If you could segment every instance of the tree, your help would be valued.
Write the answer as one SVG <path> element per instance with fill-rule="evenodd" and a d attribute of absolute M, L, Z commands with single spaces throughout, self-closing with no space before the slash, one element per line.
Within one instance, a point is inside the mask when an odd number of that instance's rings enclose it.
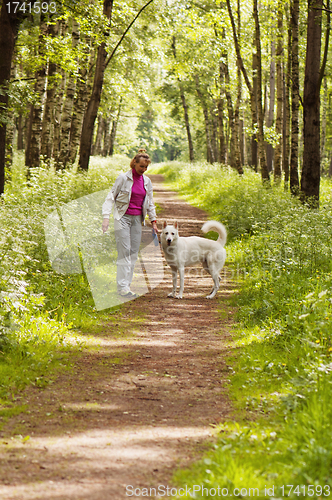
<path fill-rule="evenodd" d="M 277 62 L 276 60 L 277 72 L 277 102 L 276 125 L 276 133 L 278 137 L 277 142 L 278 140 L 275 150 L 274 175 L 274 182 L 279 184 L 281 177 L 282 151 L 282 129 L 283 107 L 283 96 L 282 73 L 283 40 L 283 14 L 282 1 L 278 0 L 277 32 L 277 50 L 276 54 Z"/>
<path fill-rule="evenodd" d="M 299 79 L 299 0 L 293 0 L 292 2 L 290 15 L 292 30 L 292 43 L 291 78 L 291 140 L 290 167 L 290 190 L 292 194 L 297 195 L 299 191 L 298 161 L 299 123 L 299 102 L 300 98 Z"/>
<path fill-rule="evenodd" d="M 254 0 L 253 7 L 253 15 L 255 23 L 255 36 L 254 40 L 255 52 L 255 58 L 257 91 L 250 82 L 242 57 L 236 28 L 231 6 L 230 0 L 226 0 L 229 16 L 231 21 L 233 37 L 236 51 L 237 61 L 242 73 L 250 95 L 251 110 L 253 125 L 258 124 L 257 140 L 260 163 L 261 174 L 263 182 L 269 182 L 269 175 L 267 167 L 265 150 L 264 145 L 263 110 L 262 103 L 262 61 L 261 46 L 260 27 L 257 0 Z"/>
<path fill-rule="evenodd" d="M 0 15 L 0 79 L 0 121 L 0 195 L 4 193 L 5 175 L 6 138 L 6 122 L 9 94 L 8 96 L 11 67 L 15 44 L 20 24 L 27 15 L 22 10 L 14 9 L 14 3 L 11 1 L 2 0 Z M 33 8 L 34 1 L 30 2 Z"/>
<path fill-rule="evenodd" d="M 88 170 L 89 161 L 91 150 L 94 126 L 97 115 L 100 102 L 106 64 L 106 59 L 107 55 L 106 48 L 106 41 L 103 41 L 98 49 L 96 65 L 92 93 L 88 102 L 84 117 L 80 141 L 79 170 Z M 109 22 L 111 19 L 113 4 L 113 0 L 104 0 L 103 5 L 103 13 Z"/>
<path fill-rule="evenodd" d="M 304 122 L 304 142 L 303 165 L 301 180 L 301 199 L 313 207 L 318 207 L 319 203 L 320 171 L 320 88 L 324 72 L 326 61 L 326 56 L 321 69 L 320 64 L 322 25 L 322 16 L 323 0 L 308 0 L 307 42 L 305 73 L 304 86 L 303 106 Z M 329 25 L 327 29 L 329 32 Z"/>
<path fill-rule="evenodd" d="M 87 170 L 88 168 L 92 142 L 94 126 L 97 115 L 100 102 L 103 85 L 105 69 L 113 57 L 117 49 L 121 44 L 126 34 L 142 12 L 153 0 L 149 0 L 139 11 L 131 23 L 126 28 L 119 41 L 114 48 L 108 59 L 107 60 L 106 41 L 102 42 L 98 49 L 95 74 L 91 96 L 88 102 L 84 117 L 80 145 L 79 170 Z M 104 16 L 108 19 L 108 23 L 111 19 L 113 6 L 113 0 L 104 0 L 103 7 Z"/>
<path fill-rule="evenodd" d="M 194 161 L 194 150 L 191 131 L 189 119 L 187 100 L 186 99 L 183 84 L 179 76 L 177 78 L 179 86 L 179 90 L 182 104 L 183 108 L 184 118 L 187 135 L 188 142 L 189 156 L 189 161 L 192 162 Z M 172 50 L 175 61 L 177 60 L 176 45 L 176 38 L 173 34 L 172 41 Z"/>
<path fill-rule="evenodd" d="M 41 14 L 40 21 L 39 41 L 38 52 L 40 59 L 39 67 L 35 74 L 34 98 L 35 98 L 34 102 L 31 106 L 29 126 L 26 154 L 26 166 L 30 167 L 39 167 L 40 162 L 42 127 L 42 122 L 43 100 L 45 90 L 46 76 L 46 72 L 47 68 L 45 58 L 45 35 L 47 30 L 46 15 Z"/>

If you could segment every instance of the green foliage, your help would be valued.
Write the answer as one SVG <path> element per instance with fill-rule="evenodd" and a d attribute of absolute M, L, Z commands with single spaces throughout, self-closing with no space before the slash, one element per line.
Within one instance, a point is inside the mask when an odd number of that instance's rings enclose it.
<path fill-rule="evenodd" d="M 231 236 L 227 245 L 228 259 L 234 278 L 238 278 L 241 288 L 234 301 L 238 309 L 239 329 L 234 334 L 235 353 L 229 359 L 231 379 L 229 389 L 237 414 L 237 423 L 227 422 L 219 428 L 221 436 L 216 445 L 203 460 L 187 471 L 179 471 L 173 480 L 179 485 L 203 485 L 208 488 L 243 488 L 242 499 L 254 495 L 248 488 L 259 488 L 258 499 L 268 496 L 264 489 L 275 487 L 273 498 L 292 498 L 316 496 L 327 497 L 332 486 L 330 471 L 332 463 L 332 427 L 331 423 L 332 373 L 332 297 L 331 250 L 332 246 L 331 183 L 325 179 L 322 188 L 322 205 L 319 211 L 311 210 L 303 206 L 280 188 L 263 188 L 256 173 L 247 170 L 242 178 L 227 168 L 197 163 L 192 165 L 164 164 L 155 171 L 164 174 L 172 186 L 180 189 L 180 193 L 193 203 L 207 210 L 212 218 L 216 218 L 225 224 Z M 212 494 L 203 495 L 197 491 L 195 498 L 214 498 Z M 282 495 L 282 485 L 294 485 L 293 491 L 285 488 Z"/>
<path fill-rule="evenodd" d="M 48 214 L 71 200 L 93 192 L 108 188 L 112 184 L 120 169 L 128 165 L 128 158 L 117 158 L 111 159 L 93 158 L 88 174 L 77 173 L 74 168 L 59 172 L 45 165 L 32 171 L 28 183 L 25 177 L 25 169 L 22 155 L 16 155 L 12 171 L 12 179 L 7 184 L 0 208 L 0 221 L 2 229 L 0 237 L 0 364 L 0 399 L 11 388 L 19 388 L 32 381 L 41 384 L 44 376 L 56 353 L 65 351 L 72 346 L 77 345 L 74 334 L 70 333 L 71 327 L 77 327 L 97 316 L 88 283 L 84 275 L 59 275 L 51 267 L 45 242 L 44 223 Z"/>
<path fill-rule="evenodd" d="M 284 211 L 289 205 L 291 196 L 283 191 L 281 187 L 268 190 L 262 186 L 260 175 L 247 168 L 245 174 L 242 178 L 232 169 L 219 164 L 211 164 L 204 162 L 197 162 L 192 164 L 175 163 L 159 165 L 155 171 L 164 175 L 166 181 L 174 182 L 174 186 L 183 193 L 188 201 L 208 210 L 212 217 L 222 221 L 226 225 L 231 238 L 252 233 L 257 223 L 267 227 L 277 210 Z"/>

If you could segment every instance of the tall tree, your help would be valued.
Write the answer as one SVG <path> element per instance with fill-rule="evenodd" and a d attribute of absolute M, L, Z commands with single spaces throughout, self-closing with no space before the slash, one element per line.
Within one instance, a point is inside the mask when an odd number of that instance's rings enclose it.
<path fill-rule="evenodd" d="M 57 66 L 53 60 L 49 59 L 48 64 L 47 86 L 46 97 L 42 127 L 41 144 L 41 154 L 44 158 L 49 159 L 53 156 L 54 121 L 55 97 L 56 92 L 57 74 L 56 72 Z M 51 22 L 47 28 L 47 33 L 51 39 L 57 36 L 59 29 L 59 23 L 55 22 Z"/>
<path fill-rule="evenodd" d="M 290 118 L 291 114 L 290 101 L 291 76 L 292 46 L 292 26 L 286 11 L 288 23 L 287 46 L 287 59 L 283 65 L 283 95 L 284 99 L 283 114 L 283 157 L 282 161 L 284 174 L 284 188 L 287 192 L 289 185 L 290 161 Z"/>
<path fill-rule="evenodd" d="M 77 63 L 70 73 L 69 73 L 67 81 L 66 96 L 63 108 L 61 123 L 60 152 L 58 158 L 58 167 L 64 168 L 69 160 L 69 145 L 72 119 L 77 77 L 76 79 L 77 67 Z M 79 43 L 80 36 L 79 29 L 79 25 L 76 19 L 73 19 L 72 24 L 72 48 L 75 54 L 75 52 Z M 76 58 L 76 63 L 78 62 L 78 58 Z"/>
<path fill-rule="evenodd" d="M 271 44 L 271 61 L 270 65 L 269 86 L 269 103 L 267 111 L 266 126 L 269 128 L 273 127 L 274 121 L 275 96 L 275 51 L 275 44 L 274 39 Z M 271 172 L 273 168 L 274 151 L 273 147 L 271 143 L 267 142 L 266 147 L 267 167 L 269 172 Z"/>
<path fill-rule="evenodd" d="M 299 0 L 292 0 L 290 16 L 292 31 L 291 72 L 291 141 L 290 164 L 290 189 L 292 194 L 297 195 L 299 191 L 298 161 L 299 139 L 299 101 L 300 97 L 299 82 Z"/>
<path fill-rule="evenodd" d="M 206 141 L 207 155 L 207 161 L 211 163 L 215 162 L 217 160 L 214 156 L 214 151 L 212 145 L 210 127 L 209 113 L 206 94 L 207 95 L 206 89 L 202 88 L 198 74 L 196 72 L 195 77 L 196 91 L 201 104 L 204 118 L 205 128 Z"/>
<path fill-rule="evenodd" d="M 91 150 L 94 126 L 97 115 L 100 102 L 106 64 L 107 53 L 106 48 L 106 41 L 103 41 L 98 49 L 95 73 L 92 92 L 85 111 L 80 141 L 79 166 L 79 170 L 87 170 L 88 168 Z M 103 13 L 109 23 L 112 15 L 113 0 L 103 0 Z"/>
<path fill-rule="evenodd" d="M 122 98 L 121 96 L 119 103 L 116 115 L 113 119 L 112 122 L 112 126 L 110 136 L 110 144 L 109 155 L 113 157 L 114 151 L 114 147 L 118 124 L 120 118 L 122 103 Z"/>
<path fill-rule="evenodd" d="M 264 143 L 264 130 L 263 123 L 264 119 L 263 115 L 262 98 L 262 61 L 261 44 L 260 23 L 258 9 L 258 1 L 254 0 L 253 5 L 253 15 L 255 22 L 255 40 L 257 55 L 257 109 L 258 127 L 258 131 L 257 138 L 261 173 L 263 181 L 269 182 L 269 175 L 266 158 Z"/>
<path fill-rule="evenodd" d="M 27 15 L 21 10 L 15 8 L 14 2 L 2 0 L 0 15 L 0 103 L 0 196 L 4 192 L 5 176 L 6 137 L 6 116 L 8 105 L 8 95 L 11 67 L 14 51 L 15 44 L 20 24 Z M 34 6 L 34 0 L 30 4 Z"/>
<path fill-rule="evenodd" d="M 274 155 L 275 160 L 274 163 L 274 182 L 279 184 L 281 177 L 282 151 L 282 129 L 283 107 L 283 96 L 282 73 L 283 40 L 283 10 L 282 1 L 280 0 L 278 2 L 277 31 L 277 49 L 276 53 L 277 79 L 277 101 L 276 124 L 276 133 L 278 137 Z"/>
<path fill-rule="evenodd" d="M 301 180 L 301 198 L 313 207 L 317 207 L 319 203 L 320 173 L 320 88 L 322 79 L 324 72 L 324 67 L 320 67 L 322 25 L 322 16 L 323 0 L 308 0 L 307 42 L 303 103 L 304 127 L 304 141 L 303 164 Z M 322 65 L 326 64 L 325 57 Z"/>
<path fill-rule="evenodd" d="M 94 126 L 97 115 L 100 102 L 104 79 L 104 75 L 106 67 L 112 59 L 127 33 L 143 11 L 154 0 L 149 0 L 138 12 L 131 23 L 127 27 L 120 38 L 109 57 L 107 59 L 106 44 L 105 40 L 98 48 L 95 75 L 93 84 L 92 93 L 87 105 L 84 117 L 80 143 L 79 164 L 79 170 L 88 170 L 89 161 L 91 150 Z M 113 3 L 114 0 L 104 0 L 103 5 L 103 12 L 105 17 L 110 21 L 112 15 Z"/>
<path fill-rule="evenodd" d="M 38 167 L 40 164 L 41 144 L 42 130 L 43 104 L 45 89 L 47 68 L 45 52 L 46 46 L 45 37 L 47 30 L 47 16 L 41 13 L 40 22 L 39 42 L 38 51 L 40 62 L 39 67 L 35 74 L 34 96 L 35 100 L 31 106 L 29 128 L 26 153 L 26 158 L 25 162 L 27 167 Z"/>
<path fill-rule="evenodd" d="M 85 43 L 79 63 L 76 91 L 76 96 L 74 102 L 74 106 L 71 123 L 69 147 L 68 148 L 68 163 L 74 163 L 76 158 L 79 146 L 82 127 L 88 91 L 88 70 L 89 56 L 91 61 L 93 60 L 93 53 L 90 54 L 90 47 L 89 38 L 85 36 L 84 39 Z"/>
<path fill-rule="evenodd" d="M 248 75 L 243 62 L 233 14 L 230 2 L 230 0 L 226 0 L 227 6 L 232 28 L 234 42 L 237 58 L 237 62 L 240 68 L 250 95 L 252 120 L 254 125 L 258 122 L 258 130 L 257 137 L 261 174 L 263 182 L 269 182 L 269 173 L 267 167 L 265 150 L 264 145 L 263 110 L 262 101 L 262 64 L 261 49 L 260 26 L 257 0 L 254 0 L 253 5 L 253 15 L 255 22 L 255 34 L 254 43 L 256 51 L 256 58 L 257 65 L 256 69 L 257 85 L 257 95 L 255 94 L 253 86 L 250 82 Z"/>
<path fill-rule="evenodd" d="M 192 162 L 194 161 L 194 150 L 191 131 L 190 123 L 189 119 L 188 106 L 184 90 L 184 87 L 180 77 L 177 77 L 179 88 L 180 96 L 182 104 L 184 116 L 185 125 L 186 129 L 188 143 L 189 157 L 189 161 Z M 176 38 L 173 34 L 172 41 L 172 51 L 175 61 L 177 61 L 176 42 Z"/>
<path fill-rule="evenodd" d="M 225 84 L 226 82 L 225 90 L 228 108 L 228 112 L 229 124 L 231 136 L 230 142 L 231 150 L 231 166 L 237 170 L 239 174 L 243 174 L 243 170 L 240 159 L 240 153 L 238 131 L 239 131 L 238 124 L 235 118 L 234 108 L 230 91 L 230 80 L 229 73 L 227 57 L 222 64 L 223 71 L 225 75 Z"/>

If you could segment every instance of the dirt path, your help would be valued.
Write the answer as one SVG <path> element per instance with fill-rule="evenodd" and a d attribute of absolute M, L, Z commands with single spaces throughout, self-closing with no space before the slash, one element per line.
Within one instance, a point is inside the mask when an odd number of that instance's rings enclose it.
<path fill-rule="evenodd" d="M 185 279 L 185 292 L 183 301 L 167 298 L 171 285 L 171 276 L 167 268 L 162 284 L 152 292 L 124 305 L 120 314 L 110 316 L 110 321 L 94 336 L 98 347 L 78 356 L 70 370 L 65 371 L 43 390 L 30 387 L 20 396 L 19 403 L 28 405 L 29 411 L 11 419 L 0 434 L 0 498 L 7 500 L 28 500 L 32 499 L 55 500 L 121 500 L 127 498 L 126 489 L 128 485 L 139 488 L 170 484 L 173 471 L 198 458 L 206 448 L 206 442 L 213 434 L 213 425 L 231 416 L 225 386 L 229 371 L 226 363 L 228 327 L 232 322 L 233 311 L 224 299 L 234 292 L 234 285 L 225 279 L 218 294 L 218 300 L 208 300 L 204 298 L 213 285 L 210 277 Z M 152 176 L 156 201 L 162 208 L 158 221 L 178 219 L 182 236 L 200 234 L 200 228 L 206 217 L 204 212 L 187 204 L 162 187 L 160 175 Z M 125 335 L 129 327 L 132 334 Z M 132 335 L 133 321 L 136 329 Z"/>

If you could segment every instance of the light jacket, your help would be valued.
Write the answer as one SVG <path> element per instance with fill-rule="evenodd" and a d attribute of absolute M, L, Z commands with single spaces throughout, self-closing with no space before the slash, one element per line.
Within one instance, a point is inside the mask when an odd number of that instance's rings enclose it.
<path fill-rule="evenodd" d="M 102 212 L 103 218 L 108 218 L 113 210 L 114 219 L 119 220 L 124 215 L 128 208 L 130 202 L 133 183 L 133 177 L 132 170 L 128 171 L 128 172 L 120 174 L 116 180 L 109 194 L 108 194 L 102 207 Z M 146 193 L 143 203 L 142 212 L 142 221 L 144 221 L 147 213 L 151 221 L 156 220 L 156 212 L 153 197 L 153 190 L 151 180 L 143 174 L 144 186 Z"/>

